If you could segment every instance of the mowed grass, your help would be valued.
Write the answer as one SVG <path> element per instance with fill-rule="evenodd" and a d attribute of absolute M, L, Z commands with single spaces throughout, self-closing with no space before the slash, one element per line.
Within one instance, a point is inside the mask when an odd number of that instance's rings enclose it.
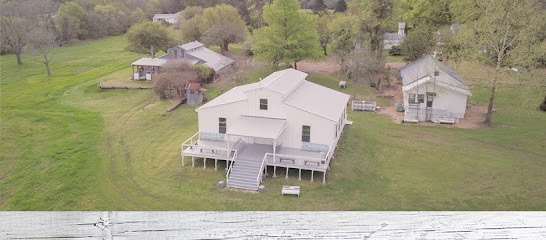
<path fill-rule="evenodd" d="M 278 170 L 279 179 L 265 179 L 266 193 L 261 194 L 216 188 L 217 181 L 225 179 L 224 163 L 220 162 L 216 173 L 213 161 L 209 161 L 205 170 L 201 159 L 197 160 L 195 169 L 191 169 L 191 160 L 186 158 L 186 166 L 181 168 L 180 143 L 198 131 L 197 114 L 193 106 L 183 106 L 170 113 L 165 112 L 174 102 L 160 101 L 149 90 L 101 90 L 96 87 L 99 82 L 123 80 L 131 76 L 129 63 L 139 58 L 136 54 L 123 52 L 126 42 L 123 37 L 113 37 L 61 49 L 52 66 L 53 76 L 48 78 L 44 67 L 25 58 L 24 66 L 17 66 L 14 56 L 1 56 L 1 88 L 2 112 L 0 163 L 0 210 L 545 210 L 546 184 L 544 113 L 536 110 L 536 106 L 521 103 L 517 97 L 522 93 L 503 87 L 498 95 L 493 128 L 474 130 L 394 124 L 387 116 L 370 113 L 348 113 L 354 124 L 346 127 L 334 160 L 327 175 L 327 185 L 322 185 L 322 174 L 315 173 L 315 182 L 310 182 L 310 172 L 304 172 L 302 182 L 297 181 L 297 171 L 291 169 L 289 180 L 284 179 L 284 170 Z M 338 79 L 328 75 L 309 75 L 309 80 L 337 90 Z M 301 185 L 302 197 L 280 196 L 281 185 Z M 474 88 L 471 101 L 484 105 L 487 101 L 486 89 Z M 256 81 L 274 70 L 258 69 L 247 74 L 248 82 Z M 544 88 L 525 91 L 526 99 L 542 99 Z M 228 90 L 229 86 L 220 86 L 209 89 L 212 97 Z M 369 88 L 359 88 L 356 95 L 363 98 L 372 96 Z M 352 94 L 350 84 L 344 92 Z"/>

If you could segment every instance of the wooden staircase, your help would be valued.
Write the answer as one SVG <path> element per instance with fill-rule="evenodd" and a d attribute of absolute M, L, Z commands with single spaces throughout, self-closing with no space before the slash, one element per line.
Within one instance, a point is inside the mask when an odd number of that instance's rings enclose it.
<path fill-rule="evenodd" d="M 262 161 L 251 160 L 243 159 L 237 159 L 233 164 L 231 171 L 228 176 L 227 183 L 227 187 L 231 188 L 235 188 L 249 190 L 257 191 L 260 183 L 262 179 L 257 179 L 259 175 L 262 170 Z"/>

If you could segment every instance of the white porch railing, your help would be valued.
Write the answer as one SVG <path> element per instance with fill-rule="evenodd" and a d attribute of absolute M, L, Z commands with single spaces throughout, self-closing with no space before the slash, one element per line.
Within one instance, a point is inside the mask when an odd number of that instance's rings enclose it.
<path fill-rule="evenodd" d="M 238 149 L 236 148 L 221 147 L 211 146 L 199 145 L 198 143 L 201 138 L 201 134 L 202 133 L 198 132 L 192 136 L 181 144 L 181 155 L 184 156 L 184 151 L 188 149 L 195 151 L 200 150 L 197 152 L 202 153 L 204 149 L 205 150 L 211 151 L 214 155 L 219 156 L 223 158 L 227 156 L 232 156 L 230 155 L 236 156 L 237 154 Z M 219 152 L 223 152 L 227 153 L 226 155 L 222 156 L 218 155 Z M 184 162 L 182 158 L 182 166 L 184 166 Z"/>
<path fill-rule="evenodd" d="M 235 153 L 234 153 L 232 158 L 231 161 L 230 165 L 226 173 L 226 184 L 229 183 L 229 176 L 232 170 L 233 166 L 233 164 L 235 160 L 237 157 L 237 150 L 235 150 Z"/>
<path fill-rule="evenodd" d="M 269 153 L 265 153 L 267 154 L 264 154 L 264 158 L 263 158 L 259 173 L 256 180 L 257 184 L 257 187 L 259 187 L 263 173 L 264 168 L 266 160 L 268 156 L 268 154 L 273 155 Z"/>

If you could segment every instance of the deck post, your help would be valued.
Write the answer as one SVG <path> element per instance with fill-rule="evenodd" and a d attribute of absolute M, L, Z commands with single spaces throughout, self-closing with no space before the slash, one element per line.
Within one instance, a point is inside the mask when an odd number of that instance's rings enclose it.
<path fill-rule="evenodd" d="M 285 179 L 288 179 L 289 166 L 288 168 L 287 166 L 286 170 L 286 174 Z"/>
<path fill-rule="evenodd" d="M 226 134 L 227 138 L 227 150 L 228 148 L 227 153 L 227 157 L 229 158 L 231 150 L 230 147 L 230 138 L 228 134 Z"/>
<path fill-rule="evenodd" d="M 310 183 L 311 182 L 314 182 L 314 170 L 312 170 L 311 179 Z"/>
<path fill-rule="evenodd" d="M 206 169 L 206 159 L 208 158 L 204 157 L 203 159 L 204 165 L 203 169 Z"/>
<path fill-rule="evenodd" d="M 323 174 L 323 184 L 325 184 L 325 179 L 326 171 L 324 171 Z"/>
<path fill-rule="evenodd" d="M 276 153 L 276 139 L 277 141 L 276 137 L 274 140 L 273 149 L 273 163 L 275 163 Z"/>
<path fill-rule="evenodd" d="M 227 171 L 229 167 L 229 160 L 226 160 L 226 165 L 225 170 L 227 173 Z"/>
<path fill-rule="evenodd" d="M 214 171 L 217 171 L 217 162 L 218 162 L 216 158 L 215 161 L 215 167 Z"/>
<path fill-rule="evenodd" d="M 182 153 L 181 157 L 182 159 L 181 158 L 182 167 L 184 167 L 184 156 Z"/>
<path fill-rule="evenodd" d="M 192 170 L 194 167 L 194 156 L 192 156 Z"/>
<path fill-rule="evenodd" d="M 268 174 L 267 173 L 267 166 L 268 168 L 267 164 L 264 168 L 265 174 L 266 178 Z"/>
<path fill-rule="evenodd" d="M 276 166 L 274 166 L 274 173 L 272 177 L 274 180 L 276 177 Z"/>
<path fill-rule="evenodd" d="M 301 181 L 301 167 L 299 170 L 299 176 L 298 181 Z"/>

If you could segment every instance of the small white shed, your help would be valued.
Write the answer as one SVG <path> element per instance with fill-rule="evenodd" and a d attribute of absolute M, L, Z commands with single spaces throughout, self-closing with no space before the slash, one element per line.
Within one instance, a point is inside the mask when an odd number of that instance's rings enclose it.
<path fill-rule="evenodd" d="M 441 122 L 446 119 L 452 119 L 447 121 L 453 121 L 456 123 L 459 118 L 464 118 L 466 109 L 467 97 L 472 95 L 462 78 L 452 69 L 428 55 L 401 68 L 403 100 L 406 113 L 405 121 L 424 121 Z"/>

